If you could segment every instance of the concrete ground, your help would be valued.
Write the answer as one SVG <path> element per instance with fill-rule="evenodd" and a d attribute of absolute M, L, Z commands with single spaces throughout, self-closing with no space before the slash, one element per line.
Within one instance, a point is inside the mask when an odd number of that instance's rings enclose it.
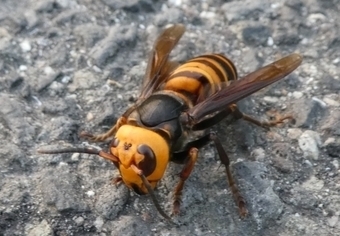
<path fill-rule="evenodd" d="M 339 173 L 340 141 L 340 68 L 340 0 L 254 0 L 236 1 L 208 0 L 201 1 L 187 0 L 154 1 L 150 0 L 103 0 L 99 1 L 53 0 L 30 0 L 20 1 L 0 0 L 0 235 L 237 235 L 313 236 L 340 235 L 340 177 Z M 182 62 L 197 55 L 212 52 L 225 54 L 234 62 L 241 77 L 292 52 L 299 52 L 305 57 L 302 65 L 285 79 L 258 92 L 240 102 L 239 109 L 262 120 L 269 119 L 273 111 L 294 116 L 296 122 L 265 130 L 240 120 L 231 125 L 223 121 L 213 129 L 217 132 L 232 162 L 233 172 L 250 214 L 247 218 L 241 219 L 227 184 L 225 174 L 213 145 L 208 145 L 200 150 L 200 158 L 185 186 L 181 213 L 173 219 L 178 225 L 171 225 L 158 214 L 150 198 L 134 194 L 123 185 L 116 187 L 110 181 L 119 173 L 111 163 L 94 155 L 76 154 L 43 155 L 36 152 L 37 148 L 87 144 L 77 136 L 83 130 L 99 133 L 109 129 L 121 115 L 138 97 L 150 49 L 158 34 L 168 25 L 179 22 L 186 26 L 186 32 L 170 58 Z M 155 193 L 162 206 L 170 215 L 172 191 L 176 183 L 181 166 L 171 163 Z M 107 149 L 108 143 L 94 145 Z"/>

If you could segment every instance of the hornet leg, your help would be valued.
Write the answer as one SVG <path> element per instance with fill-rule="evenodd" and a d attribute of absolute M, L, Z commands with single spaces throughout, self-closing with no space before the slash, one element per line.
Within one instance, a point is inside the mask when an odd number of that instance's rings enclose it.
<path fill-rule="evenodd" d="M 240 215 L 242 218 L 248 215 L 248 211 L 246 208 L 246 204 L 244 199 L 241 195 L 237 186 L 233 178 L 230 168 L 230 161 L 220 141 L 214 133 L 211 133 L 210 136 L 211 139 L 214 143 L 218 152 L 221 162 L 225 167 L 229 185 L 230 188 L 233 196 L 238 206 Z"/>
<path fill-rule="evenodd" d="M 112 178 L 111 183 L 116 186 L 120 185 L 122 182 L 123 181 L 121 176 L 117 176 L 117 177 Z"/>
<path fill-rule="evenodd" d="M 236 105 L 237 104 L 234 104 L 230 106 L 233 116 L 237 119 L 242 119 L 252 123 L 258 126 L 265 128 L 267 128 L 275 126 L 275 125 L 283 123 L 283 121 L 288 119 L 292 119 L 294 118 L 290 115 L 284 116 L 280 116 L 276 117 L 276 119 L 272 121 L 260 121 L 252 117 L 241 112 Z"/>
<path fill-rule="evenodd" d="M 109 130 L 105 133 L 97 135 L 94 135 L 90 133 L 88 133 L 84 131 L 80 133 L 80 137 L 85 138 L 91 141 L 96 142 L 102 142 L 106 140 L 111 137 L 113 137 L 116 132 L 122 125 L 126 123 L 126 118 L 124 117 L 122 117 L 118 119 L 116 124 Z"/>
<path fill-rule="evenodd" d="M 212 116 L 199 121 L 198 122 L 193 124 L 191 128 L 193 130 L 203 130 L 212 126 L 218 123 L 229 115 L 232 115 L 233 119 L 228 122 L 232 122 L 236 120 L 241 119 L 245 120 L 254 124 L 261 127 L 266 128 L 272 127 L 282 123 L 286 120 L 294 118 L 290 115 L 284 116 L 277 116 L 275 120 L 271 121 L 260 121 L 252 117 L 241 112 L 238 108 L 236 104 L 231 104 L 228 108 L 217 113 Z"/>
<path fill-rule="evenodd" d="M 198 149 L 196 148 L 191 148 L 189 152 L 189 156 L 188 160 L 185 165 L 180 174 L 180 180 L 176 187 L 174 192 L 173 203 L 173 214 L 178 214 L 179 212 L 180 205 L 181 201 L 182 192 L 184 185 L 184 183 L 187 179 L 191 173 L 197 160 L 198 154 Z"/>
<path fill-rule="evenodd" d="M 229 185 L 233 196 L 238 206 L 239 210 L 240 216 L 243 217 L 247 216 L 248 212 L 244 198 L 241 195 L 232 175 L 230 168 L 230 161 L 219 139 L 214 133 L 209 133 L 211 134 L 206 135 L 199 139 L 190 143 L 186 148 L 187 150 L 191 145 L 196 144 L 199 149 L 201 147 L 210 141 L 213 141 L 216 147 L 221 162 L 225 167 Z M 229 114 L 234 115 L 233 110 L 238 111 L 242 116 L 234 118 L 237 119 L 242 118 L 243 113 L 240 112 L 235 105 L 235 110 L 234 107 L 234 106 L 231 106 L 227 109 L 218 113 L 214 116 L 203 120 L 192 126 L 197 129 L 205 129 L 219 121 Z M 175 162 L 176 161 L 182 159 L 184 152 L 180 152 L 173 156 Z M 181 189 L 184 187 L 182 185 Z M 179 200 L 178 203 L 179 206 Z"/>

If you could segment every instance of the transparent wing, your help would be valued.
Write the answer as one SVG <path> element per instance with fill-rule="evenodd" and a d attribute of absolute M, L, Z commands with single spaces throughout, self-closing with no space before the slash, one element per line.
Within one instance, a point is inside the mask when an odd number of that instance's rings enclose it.
<path fill-rule="evenodd" d="M 180 39 L 185 31 L 185 27 L 181 24 L 177 24 L 166 29 L 162 33 L 157 39 L 154 45 L 150 55 L 146 71 L 143 82 L 142 91 L 139 99 L 143 99 L 151 95 L 158 87 L 164 80 L 169 73 L 179 64 L 175 62 L 168 61 L 169 55 Z"/>
<path fill-rule="evenodd" d="M 208 115 L 221 110 L 236 102 L 269 85 L 283 78 L 289 74 L 297 68 L 301 64 L 302 60 L 302 56 L 298 54 L 292 54 L 283 58 L 253 72 L 249 74 L 240 80 L 234 81 L 229 85 L 210 96 L 203 101 L 199 103 L 187 112 L 193 121 L 198 121 L 207 115 Z"/>

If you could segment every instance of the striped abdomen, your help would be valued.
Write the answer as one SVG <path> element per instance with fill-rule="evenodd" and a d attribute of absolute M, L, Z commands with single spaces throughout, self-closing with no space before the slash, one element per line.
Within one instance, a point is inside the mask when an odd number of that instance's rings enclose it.
<path fill-rule="evenodd" d="M 196 57 L 188 61 L 174 70 L 169 76 L 162 89 L 167 90 L 171 90 L 182 94 L 191 100 L 193 104 L 197 104 L 197 99 L 201 100 L 217 91 L 229 81 L 237 79 L 237 72 L 233 63 L 226 57 L 220 54 L 209 54 Z"/>

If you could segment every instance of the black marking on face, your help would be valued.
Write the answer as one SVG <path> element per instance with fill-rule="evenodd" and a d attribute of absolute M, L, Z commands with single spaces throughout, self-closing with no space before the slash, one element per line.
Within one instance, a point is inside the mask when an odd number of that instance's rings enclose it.
<path fill-rule="evenodd" d="M 129 150 L 131 148 L 132 144 L 130 143 L 125 142 L 124 145 L 124 150 Z"/>

